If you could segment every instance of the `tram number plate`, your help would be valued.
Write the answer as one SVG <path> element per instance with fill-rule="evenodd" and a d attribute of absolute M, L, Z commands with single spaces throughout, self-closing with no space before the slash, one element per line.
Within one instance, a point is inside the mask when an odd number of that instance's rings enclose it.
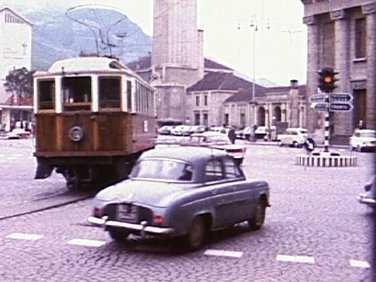
<path fill-rule="evenodd" d="M 117 219 L 120 221 L 131 222 L 135 222 L 137 219 L 137 207 L 133 205 L 127 204 L 119 204 L 117 210 Z"/>

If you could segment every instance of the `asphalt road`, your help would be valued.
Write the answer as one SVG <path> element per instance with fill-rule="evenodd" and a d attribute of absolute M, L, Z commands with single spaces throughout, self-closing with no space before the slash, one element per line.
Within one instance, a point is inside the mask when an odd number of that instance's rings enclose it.
<path fill-rule="evenodd" d="M 33 146 L 32 140 L 0 140 L 0 196 L 0 281 L 296 281 L 371 281 L 371 257 L 373 214 L 370 209 L 358 203 L 356 197 L 370 176 L 373 164 L 373 153 L 357 153 L 359 166 L 354 168 L 307 168 L 295 165 L 295 157 L 302 149 L 271 146 L 247 145 L 247 153 L 243 168 L 248 177 L 267 180 L 271 186 L 271 207 L 268 211 L 265 226 L 259 231 L 249 232 L 243 224 L 232 229 L 212 234 L 208 244 L 201 250 L 189 253 L 182 252 L 177 242 L 152 239 L 144 240 L 132 236 L 127 243 L 122 245 L 114 243 L 104 231 L 86 224 L 86 218 L 91 212 L 91 199 L 79 200 L 89 195 L 84 193 L 72 194 L 66 190 L 63 179 L 57 174 L 46 180 L 34 180 L 35 161 L 32 156 Z"/>

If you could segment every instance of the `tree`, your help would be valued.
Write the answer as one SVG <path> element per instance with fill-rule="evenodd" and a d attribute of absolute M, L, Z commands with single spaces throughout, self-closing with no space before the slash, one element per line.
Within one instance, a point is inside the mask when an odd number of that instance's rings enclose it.
<path fill-rule="evenodd" d="M 33 75 L 34 71 L 28 71 L 24 66 L 23 68 L 15 69 L 9 72 L 5 79 L 6 81 L 4 84 L 5 90 L 13 95 L 20 97 L 26 98 L 30 98 L 32 97 L 33 87 Z"/>

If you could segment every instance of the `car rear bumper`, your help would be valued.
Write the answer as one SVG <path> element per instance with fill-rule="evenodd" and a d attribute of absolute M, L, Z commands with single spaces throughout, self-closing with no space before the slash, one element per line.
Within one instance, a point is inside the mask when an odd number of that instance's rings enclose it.
<path fill-rule="evenodd" d="M 146 222 L 142 222 L 139 224 L 129 223 L 110 220 L 105 216 L 101 218 L 100 218 L 92 216 L 88 218 L 88 222 L 94 225 L 104 227 L 104 228 L 109 227 L 117 227 L 122 228 L 139 233 L 142 235 L 146 233 L 157 235 L 169 235 L 175 233 L 175 230 L 172 228 L 162 227 L 148 226 L 147 227 Z"/>
<path fill-rule="evenodd" d="M 376 199 L 372 198 L 365 194 L 360 194 L 357 198 L 360 203 L 366 204 L 371 206 L 375 206 L 376 208 Z"/>

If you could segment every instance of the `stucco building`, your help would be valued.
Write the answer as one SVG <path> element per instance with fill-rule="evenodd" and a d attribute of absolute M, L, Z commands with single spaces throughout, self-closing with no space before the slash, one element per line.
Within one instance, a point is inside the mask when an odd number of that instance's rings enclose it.
<path fill-rule="evenodd" d="M 333 67 L 338 73 L 337 87 L 334 92 L 343 93 L 351 93 L 354 98 L 353 102 L 354 108 L 352 112 L 337 113 L 331 113 L 332 129 L 332 141 L 338 143 L 347 143 L 348 139 L 361 120 L 367 128 L 376 128 L 376 10 L 376 2 L 372 0 L 301 0 L 304 5 L 304 22 L 307 26 L 308 32 L 308 59 L 307 82 L 307 93 L 309 97 L 317 93 L 318 79 L 317 71 L 323 67 Z M 311 131 L 319 129 L 323 127 L 322 117 L 318 114 L 309 109 L 308 126 Z"/>
<path fill-rule="evenodd" d="M 19 99 L 16 97 L 11 98 L 9 93 L 6 93 L 3 85 L 6 77 L 11 70 L 24 67 L 31 71 L 31 56 L 32 34 L 32 24 L 14 11 L 8 8 L 0 8 L 0 92 L 0 122 L 5 128 L 5 130 L 9 130 L 11 124 L 21 120 L 31 120 L 32 106 L 31 99 Z"/>

